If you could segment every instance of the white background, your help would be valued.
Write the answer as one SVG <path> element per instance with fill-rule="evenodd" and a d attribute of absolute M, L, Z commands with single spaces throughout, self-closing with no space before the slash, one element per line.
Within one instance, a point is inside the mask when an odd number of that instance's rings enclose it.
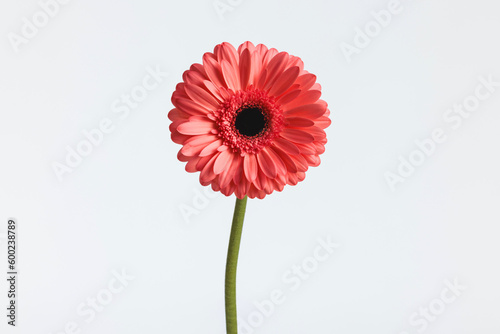
<path fill-rule="evenodd" d="M 19 275 L 18 324 L 15 330 L 6 325 L 7 285 L 3 277 L 0 285 L 1 333 L 63 334 L 68 323 L 76 323 L 79 333 L 224 333 L 224 268 L 234 200 L 219 194 L 203 201 L 196 192 L 204 191 L 196 174 L 189 174 L 175 157 L 180 146 L 170 141 L 168 111 L 173 107 L 169 99 L 184 70 L 223 40 L 236 46 L 248 39 L 303 58 L 307 70 L 316 74 L 332 113 L 332 126 L 326 130 L 329 142 L 320 167 L 309 169 L 305 182 L 260 200 L 249 200 L 238 269 L 238 307 L 241 318 L 259 320 L 254 303 L 269 298 L 271 291 L 279 288 L 287 298 L 249 332 L 305 334 L 500 333 L 499 209 L 500 161 L 498 156 L 500 87 L 455 129 L 443 117 L 448 109 L 474 95 L 480 76 L 500 82 L 500 5 L 492 0 L 401 0 L 400 12 L 349 61 L 341 50 L 342 43 L 354 44 L 355 36 L 375 19 L 371 11 L 387 10 L 389 1 L 295 1 L 233 0 L 230 11 L 218 13 L 212 0 L 182 1 L 72 1 L 62 6 L 37 33 L 16 49 L 9 40 L 12 32 L 21 36 L 24 16 L 29 20 L 42 9 L 37 1 L 2 1 L 0 12 L 0 156 L 0 236 L 4 237 L 9 216 L 17 218 L 19 226 Z M 418 149 L 415 140 L 426 140 L 439 127 L 448 138 L 392 192 L 384 174 L 397 171 L 400 157 L 407 158 Z M 85 138 L 81 131 L 95 129 L 106 117 L 115 126 L 81 163 L 59 181 L 53 169 L 54 162 L 64 163 L 69 147 L 74 149 Z M 282 278 L 294 264 L 310 261 L 319 238 L 329 237 L 341 245 L 294 290 Z M 113 112 L 112 103 L 142 83 L 148 67 L 170 73 L 127 117 Z M 76 311 L 89 298 L 103 297 L 115 271 L 124 271 L 135 278 L 90 320 Z M 456 280 L 466 288 L 425 326 L 409 322 L 422 308 L 437 307 L 446 281 Z M 6 272 L 6 245 L 3 237 L 0 254 L 2 272 Z M 197 213 L 181 214 L 187 207 Z"/>

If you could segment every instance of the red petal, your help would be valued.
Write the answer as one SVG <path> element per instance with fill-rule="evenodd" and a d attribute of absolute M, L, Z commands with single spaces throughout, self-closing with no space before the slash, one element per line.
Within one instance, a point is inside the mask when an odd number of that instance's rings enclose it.
<path fill-rule="evenodd" d="M 287 89 L 291 87 L 294 83 L 298 76 L 300 71 L 298 67 L 291 67 L 283 72 L 280 76 L 276 81 L 274 85 L 270 88 L 269 94 L 273 96 L 278 96 L 282 94 L 287 91 Z"/>
<path fill-rule="evenodd" d="M 231 159 L 229 163 L 228 164 L 227 168 L 224 169 L 219 176 L 219 181 L 221 189 L 222 188 L 227 186 L 232 180 L 234 176 L 235 172 L 235 167 L 238 163 L 238 161 L 234 158 L 238 158 L 235 154 L 231 154 Z"/>
<path fill-rule="evenodd" d="M 301 73 L 302 71 L 303 73 L 304 64 L 302 60 L 298 57 L 291 55 L 290 56 L 287 66 L 288 67 L 296 66 L 299 67 Z"/>
<path fill-rule="evenodd" d="M 190 138 L 190 136 L 188 136 L 181 134 L 176 130 L 172 131 L 171 132 L 171 138 L 173 142 L 179 144 L 183 144 L 186 140 Z"/>
<path fill-rule="evenodd" d="M 168 118 L 172 121 L 181 120 L 183 119 L 186 120 L 188 119 L 190 115 L 183 112 L 176 108 L 172 108 L 168 114 Z"/>
<path fill-rule="evenodd" d="M 314 144 L 316 148 L 316 154 L 323 154 L 325 152 L 325 148 L 324 144 L 323 144 L 320 142 L 315 142 Z"/>
<path fill-rule="evenodd" d="M 307 162 L 303 156 L 301 155 L 297 155 L 295 156 L 290 156 L 297 168 L 297 173 L 300 172 L 304 172 L 308 170 L 308 166 Z"/>
<path fill-rule="evenodd" d="M 223 59 L 229 62 L 235 70 L 238 66 L 238 53 L 236 49 L 235 49 L 233 45 L 227 42 L 223 42 L 220 48 L 218 53 L 218 57 L 219 61 L 223 60 Z"/>
<path fill-rule="evenodd" d="M 321 162 L 320 157 L 316 155 L 308 155 L 304 157 L 310 166 L 315 167 L 319 166 Z"/>
<path fill-rule="evenodd" d="M 297 98 L 290 102 L 286 105 L 287 110 L 295 108 L 302 105 L 311 104 L 316 102 L 321 96 L 321 91 L 315 90 L 309 90 L 307 91 L 303 91 Z"/>
<path fill-rule="evenodd" d="M 182 77 L 183 77 L 184 82 L 189 84 L 200 85 L 206 78 L 200 73 L 196 71 L 188 70 L 184 72 Z"/>
<path fill-rule="evenodd" d="M 246 177 L 249 182 L 253 182 L 256 178 L 257 177 L 258 167 L 256 158 L 254 154 L 246 154 L 244 157 L 244 161 L 243 165 L 244 169 L 244 173 Z"/>
<path fill-rule="evenodd" d="M 303 144 L 312 143 L 314 140 L 314 136 L 304 131 L 303 131 L 296 129 L 285 128 L 281 133 L 280 136 L 295 143 L 305 143 Z"/>
<path fill-rule="evenodd" d="M 252 64 L 252 71 L 250 77 L 249 84 L 253 84 L 255 85 L 260 77 L 264 67 L 263 58 L 266 53 L 267 53 L 268 49 L 264 45 L 260 44 L 256 46 L 255 51 L 251 52 Z"/>
<path fill-rule="evenodd" d="M 283 138 L 277 138 L 276 140 L 275 138 L 273 145 L 279 148 L 288 154 L 297 155 L 301 153 L 295 144 Z"/>
<path fill-rule="evenodd" d="M 207 80 L 206 80 L 203 82 L 208 91 L 217 99 L 221 102 L 224 101 L 224 97 L 222 95 L 220 91 L 211 81 Z"/>
<path fill-rule="evenodd" d="M 184 145 L 180 151 L 187 156 L 192 156 L 197 155 L 209 145 L 213 144 L 219 137 L 212 135 L 202 135 L 200 136 L 196 136 L 192 137 L 185 142 Z"/>
<path fill-rule="evenodd" d="M 297 144 L 297 146 L 299 149 L 302 155 L 315 155 L 316 153 L 316 148 L 313 143 L 309 143 L 311 144 Z"/>
<path fill-rule="evenodd" d="M 291 173 L 295 173 L 297 172 L 297 168 L 295 164 L 288 154 L 282 150 L 276 147 L 273 147 L 274 151 L 279 155 L 286 167 L 288 172 Z"/>
<path fill-rule="evenodd" d="M 205 80 L 206 79 L 207 79 L 206 73 L 202 64 L 196 63 L 192 64 L 190 67 L 191 72 L 192 71 L 197 72 L 203 76 Z"/>
<path fill-rule="evenodd" d="M 259 163 L 260 168 L 268 178 L 275 178 L 277 174 L 277 171 L 275 163 L 265 148 L 256 154 L 258 163 Z"/>
<path fill-rule="evenodd" d="M 267 152 L 271 158 L 275 165 L 277 170 L 277 174 L 284 175 L 282 174 L 286 174 L 287 170 L 285 164 L 278 154 L 275 151 L 272 147 L 267 147 L 263 149 L 267 151 Z"/>
<path fill-rule="evenodd" d="M 191 115 L 205 115 L 210 112 L 209 111 L 209 110 L 193 101 L 191 99 L 185 98 L 177 97 L 172 101 L 174 105 L 175 106 L 182 111 L 187 113 Z"/>
<path fill-rule="evenodd" d="M 185 85 L 185 90 L 188 96 L 194 101 L 200 105 L 211 111 L 219 109 L 219 104 L 216 100 L 214 96 L 206 90 L 198 86 L 190 84 Z"/>
<path fill-rule="evenodd" d="M 199 135 L 206 134 L 210 133 L 211 130 L 215 128 L 214 123 L 210 121 L 205 121 L 207 122 L 201 121 L 190 121 L 179 125 L 177 129 L 178 132 L 185 135 Z"/>
<path fill-rule="evenodd" d="M 220 174 L 223 170 L 229 167 L 234 155 L 232 151 L 230 150 L 225 150 L 220 153 L 216 161 L 215 161 L 213 170 L 216 175 Z"/>
<path fill-rule="evenodd" d="M 248 184 L 249 183 L 245 180 L 243 181 L 246 183 L 242 183 L 236 184 L 235 194 L 238 199 L 243 199 L 247 193 L 248 192 L 244 189 L 246 188 L 244 184 Z"/>
<path fill-rule="evenodd" d="M 254 44 L 249 41 L 247 41 L 243 43 L 238 47 L 238 53 L 241 55 L 244 50 L 248 49 L 249 52 L 253 52 L 255 49 L 255 48 Z"/>
<path fill-rule="evenodd" d="M 326 134 L 324 130 L 317 126 L 313 126 L 305 129 L 304 130 L 313 135 L 315 140 L 318 141 L 319 141 L 326 138 Z"/>
<path fill-rule="evenodd" d="M 310 89 L 313 90 L 317 90 L 321 91 L 321 85 L 318 83 L 314 83 L 311 87 Z"/>
<path fill-rule="evenodd" d="M 199 156 L 204 157 L 202 156 L 207 156 L 213 154 L 218 151 L 218 149 L 222 144 L 222 140 L 220 139 L 217 140 L 205 146 L 199 153 Z"/>
<path fill-rule="evenodd" d="M 252 67 L 251 66 L 251 57 L 250 52 L 248 49 L 244 49 L 242 53 L 241 53 L 239 69 L 240 71 L 240 81 L 241 89 L 246 89 L 249 82 Z"/>
<path fill-rule="evenodd" d="M 221 62 L 222 73 L 228 88 L 233 90 L 236 91 L 240 89 L 239 79 L 238 74 L 231 64 L 227 61 L 224 58 Z"/>
<path fill-rule="evenodd" d="M 198 162 L 200 159 L 199 157 L 191 157 L 191 159 L 186 163 L 185 170 L 188 172 L 193 173 L 198 171 L 196 168 L 196 166 Z"/>
<path fill-rule="evenodd" d="M 327 107 L 326 102 L 322 103 L 320 99 L 317 103 L 304 105 L 285 111 L 284 114 L 285 116 L 296 117 L 303 117 L 311 119 L 315 119 L 323 116 L 326 111 Z M 287 107 L 285 105 L 284 109 Z"/>
<path fill-rule="evenodd" d="M 296 90 L 292 90 L 281 97 L 277 100 L 278 103 L 284 106 L 285 105 L 296 98 L 296 97 L 300 95 L 301 91 L 302 90 L 297 89 Z"/>
<path fill-rule="evenodd" d="M 203 167 L 200 174 L 200 183 L 206 185 L 216 177 L 215 172 L 214 174 L 213 168 L 214 162 L 219 158 L 217 157 L 221 154 L 217 154 L 210 158 L 210 159 Z M 200 163 L 202 160 L 204 159 L 200 159 Z M 196 166 L 199 167 L 199 164 Z"/>
<path fill-rule="evenodd" d="M 280 52 L 275 56 L 271 59 L 267 67 L 268 74 L 267 76 L 266 85 L 264 86 L 264 90 L 269 90 L 276 81 L 282 74 L 288 61 L 288 57 L 289 57 L 288 53 L 284 52 Z"/>
<path fill-rule="evenodd" d="M 256 87 L 260 89 L 264 86 L 266 79 L 268 71 L 265 67 L 260 74 L 260 78 L 259 76 L 257 83 L 256 81 Z"/>
<path fill-rule="evenodd" d="M 285 118 L 285 125 L 286 125 L 290 127 L 311 127 L 315 125 L 315 122 L 307 118 L 295 117 L 287 117 L 289 118 Z"/>
<path fill-rule="evenodd" d="M 209 78 L 216 86 L 217 87 L 227 87 L 222 74 L 222 70 L 220 64 L 213 58 L 213 54 L 209 53 L 205 53 L 203 57 L 203 62 L 204 68 Z"/>
<path fill-rule="evenodd" d="M 244 158 L 239 155 L 238 155 L 234 157 L 235 163 L 234 161 L 233 168 L 235 169 L 235 173 L 233 177 L 233 182 L 237 185 L 239 185 L 242 181 L 243 183 L 242 178 L 244 181 L 243 161 Z"/>
<path fill-rule="evenodd" d="M 316 126 L 321 127 L 319 128 L 325 129 L 331 125 L 331 119 L 326 116 L 323 116 L 319 118 L 314 120 Z"/>
<path fill-rule="evenodd" d="M 316 76 L 315 75 L 310 73 L 305 73 L 307 74 L 300 75 L 297 79 L 296 83 L 300 84 L 300 89 L 304 91 L 306 91 L 313 86 L 316 80 Z"/>

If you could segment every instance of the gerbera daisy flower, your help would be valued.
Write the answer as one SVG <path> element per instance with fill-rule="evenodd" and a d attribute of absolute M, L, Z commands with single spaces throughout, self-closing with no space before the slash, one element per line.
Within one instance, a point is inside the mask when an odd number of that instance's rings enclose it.
<path fill-rule="evenodd" d="M 281 192 L 286 184 L 295 185 L 304 179 L 309 166 L 318 166 L 327 141 L 324 129 L 330 125 L 329 110 L 326 102 L 320 99 L 321 87 L 316 81 L 316 76 L 306 71 L 300 58 L 260 44 L 255 46 L 250 42 L 245 42 L 236 49 L 226 42 L 215 46 L 213 53 L 204 53 L 202 64 L 193 64 L 183 75 L 183 81 L 177 85 L 171 99 L 174 107 L 169 113 L 171 137 L 174 142 L 183 145 L 178 154 L 178 159 L 186 163 L 185 169 L 189 172 L 200 172 L 200 183 L 205 186 L 210 185 L 214 191 L 221 191 L 226 197 L 234 193 L 241 200 L 244 196 L 262 198 L 276 190 Z"/>

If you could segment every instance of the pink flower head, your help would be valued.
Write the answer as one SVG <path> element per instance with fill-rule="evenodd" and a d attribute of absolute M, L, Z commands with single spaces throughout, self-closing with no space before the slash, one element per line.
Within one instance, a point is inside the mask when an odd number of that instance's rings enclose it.
<path fill-rule="evenodd" d="M 303 180 L 309 166 L 318 166 L 327 141 L 324 129 L 331 124 L 327 103 L 320 99 L 321 87 L 316 81 L 316 76 L 303 69 L 302 59 L 260 44 L 255 46 L 250 42 L 242 43 L 237 50 L 230 44 L 225 42 L 216 46 L 213 53 L 204 53 L 203 64 L 193 64 L 183 75 L 183 81 L 177 85 L 172 97 L 173 108 L 169 113 L 171 137 L 174 142 L 183 145 L 178 154 L 178 159 L 186 163 L 187 172 L 200 172 L 200 183 L 205 186 L 210 185 L 214 191 L 221 191 L 226 197 L 234 193 L 238 197 L 262 198 L 276 190 L 281 192 L 286 184 L 294 185 Z"/>

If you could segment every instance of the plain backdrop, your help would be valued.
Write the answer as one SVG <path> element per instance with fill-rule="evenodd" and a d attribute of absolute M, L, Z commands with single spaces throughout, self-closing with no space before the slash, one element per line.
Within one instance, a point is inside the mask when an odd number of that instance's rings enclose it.
<path fill-rule="evenodd" d="M 389 1 L 292 1 L 236 0 L 156 1 L 150 0 L 72 1 L 47 8 L 48 0 L 1 1 L 0 10 L 0 267 L 6 276 L 6 220 L 14 216 L 18 222 L 18 326 L 14 329 L 6 324 L 7 286 L 5 278 L 0 282 L 1 333 L 45 334 L 74 333 L 110 334 L 155 333 L 224 333 L 224 268 L 234 200 L 200 186 L 197 174 L 189 174 L 175 157 L 180 146 L 170 141 L 168 111 L 173 107 L 169 99 L 184 70 L 224 40 L 236 46 L 247 40 L 301 57 L 307 70 L 316 74 L 331 111 L 332 125 L 327 129 L 328 143 L 320 166 L 309 170 L 304 182 L 248 204 L 238 268 L 238 308 L 241 318 L 253 327 L 245 333 L 331 334 L 500 333 L 499 194 L 500 86 L 465 116 L 450 122 L 450 107 L 471 102 L 482 77 L 500 83 L 500 5 L 492 0 L 402 0 L 391 18 L 382 15 L 395 5 Z M 100 127 L 103 121 L 113 128 L 68 172 L 58 178 L 53 168 L 86 139 L 84 133 Z M 138 93 L 149 72 L 159 71 L 158 84 L 127 111 L 121 99 L 124 94 Z M 391 189 L 386 177 L 399 172 L 401 160 L 417 159 L 419 164 Z M 428 140 L 440 128 L 446 138 L 422 158 L 416 143 Z M 321 262 L 313 257 L 321 239 L 329 238 L 339 246 Z M 284 295 L 279 305 L 266 303 L 275 289 Z M 309 270 L 302 278 L 290 272 L 294 265 Z M 128 277 L 123 284 L 113 278 L 124 271 Z M 454 295 L 447 285 L 461 285 Z M 285 278 L 301 282 L 298 289 Z M 31 30 L 27 25 L 36 21 L 39 27 Z M 97 300 L 92 316 L 91 300 Z M 361 37 L 368 28 L 371 36 Z"/>

